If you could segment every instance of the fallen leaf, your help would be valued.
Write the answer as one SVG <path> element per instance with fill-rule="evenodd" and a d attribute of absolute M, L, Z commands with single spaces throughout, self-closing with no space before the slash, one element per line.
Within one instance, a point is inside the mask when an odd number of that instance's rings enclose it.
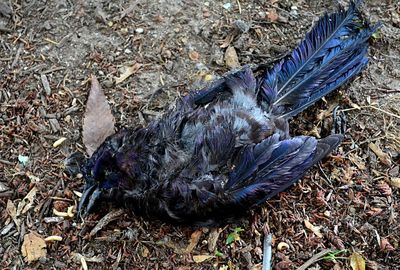
<path fill-rule="evenodd" d="M 37 188 L 35 187 L 34 186 L 22 200 L 18 205 L 17 210 L 17 216 L 19 216 L 21 214 L 25 214 L 32 206 L 34 202 L 35 196 L 36 198 Z"/>
<path fill-rule="evenodd" d="M 226 49 L 224 60 L 225 58 L 225 62 L 226 66 L 230 68 L 230 69 L 234 69 L 240 66 L 240 65 L 236 51 L 234 47 L 230 46 Z"/>
<path fill-rule="evenodd" d="M 210 233 L 208 239 L 208 248 L 209 252 L 213 252 L 215 250 L 219 236 L 222 230 L 217 228 L 213 228 Z"/>
<path fill-rule="evenodd" d="M 191 237 L 189 245 L 186 248 L 185 252 L 187 253 L 191 253 L 191 252 L 195 247 L 199 241 L 200 238 L 202 234 L 202 232 L 201 230 L 197 230 L 191 234 Z"/>
<path fill-rule="evenodd" d="M 6 209 L 6 213 L 11 217 L 17 227 L 18 232 L 19 231 L 20 225 L 20 221 L 17 217 L 17 211 L 15 206 L 11 200 L 8 200 L 7 203 Z"/>
<path fill-rule="evenodd" d="M 148 257 L 150 253 L 149 249 L 145 246 L 143 246 L 141 254 L 142 252 L 142 257 L 147 258 Z"/>
<path fill-rule="evenodd" d="M 83 142 L 86 147 L 87 153 L 91 156 L 98 147 L 103 143 L 106 138 L 114 133 L 115 124 L 115 120 L 112 114 L 110 107 L 98 81 L 96 77 L 92 74 L 92 83 L 91 88 L 86 106 L 83 124 L 83 129 L 82 134 L 83 138 Z"/>
<path fill-rule="evenodd" d="M 23 256 L 25 257 L 25 261 L 28 262 L 32 262 L 37 260 L 42 257 L 45 257 L 47 253 L 45 240 L 40 237 L 41 236 L 34 232 L 25 235 L 23 243 L 21 247 L 21 251 Z"/>
<path fill-rule="evenodd" d="M 210 255 L 194 255 L 193 257 L 193 261 L 197 263 L 200 263 L 213 258 L 216 256 Z"/>
<path fill-rule="evenodd" d="M 122 68 L 123 69 L 122 72 L 119 77 L 116 77 L 115 80 L 116 84 L 118 84 L 122 82 L 128 78 L 130 76 L 136 73 L 142 66 L 142 64 L 136 63 L 135 64 L 131 66 L 127 66 Z"/>
<path fill-rule="evenodd" d="M 391 178 L 391 182 L 390 180 L 391 185 L 397 188 L 400 188 L 400 178 L 398 177 L 395 177 Z"/>
<path fill-rule="evenodd" d="M 381 238 L 380 247 L 382 252 L 383 251 L 392 251 L 396 249 L 391 244 L 388 239 L 384 238 Z"/>
<path fill-rule="evenodd" d="M 391 160 L 388 154 L 383 152 L 380 147 L 376 144 L 371 142 L 368 146 L 378 157 L 383 164 L 390 166 L 391 164 Z"/>
<path fill-rule="evenodd" d="M 320 231 L 321 227 L 319 226 L 315 226 L 310 222 L 308 220 L 304 220 L 304 221 L 306 228 L 307 228 L 314 233 L 317 237 L 322 238 L 323 236 Z"/>
<path fill-rule="evenodd" d="M 380 181 L 377 183 L 377 187 L 379 191 L 383 194 L 387 196 L 391 196 L 392 194 L 392 190 L 390 186 L 385 182 L 384 181 Z"/>
<path fill-rule="evenodd" d="M 365 270 L 365 261 L 361 255 L 355 252 L 350 256 L 350 264 L 353 270 Z"/>
<path fill-rule="evenodd" d="M 366 169 L 365 162 L 363 162 L 361 158 L 359 156 L 352 153 L 350 155 L 349 153 L 349 157 L 348 155 L 350 161 L 357 166 L 357 168 L 361 170 L 365 170 Z"/>
<path fill-rule="evenodd" d="M 243 228 L 238 227 L 234 229 L 234 231 L 227 236 L 226 244 L 228 245 L 236 241 L 240 240 L 240 236 L 239 233 L 245 230 L 241 229 Z"/>

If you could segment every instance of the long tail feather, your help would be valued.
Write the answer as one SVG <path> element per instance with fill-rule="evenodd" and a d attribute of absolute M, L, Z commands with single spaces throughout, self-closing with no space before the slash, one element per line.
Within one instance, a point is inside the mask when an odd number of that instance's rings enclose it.
<path fill-rule="evenodd" d="M 230 193 L 234 201 L 243 205 L 252 206 L 259 204 L 272 197 L 284 190 L 301 178 L 308 169 L 327 155 L 340 144 L 343 138 L 341 134 L 334 134 L 318 141 L 312 137 L 301 136 L 286 140 L 280 142 L 278 137 L 274 136 L 257 145 L 245 149 L 246 155 L 241 157 L 237 162 L 236 167 L 225 187 Z"/>
<path fill-rule="evenodd" d="M 368 62 L 366 57 L 368 45 L 368 40 L 378 26 L 371 27 L 368 22 L 364 20 L 357 8 L 357 4 L 353 0 L 347 10 L 340 6 L 338 12 L 330 15 L 325 14 L 316 24 L 296 49 L 264 74 L 260 86 L 260 94 L 262 99 L 267 105 L 268 110 L 275 115 L 287 118 L 295 115 L 308 107 L 322 97 L 329 93 L 360 72 Z"/>

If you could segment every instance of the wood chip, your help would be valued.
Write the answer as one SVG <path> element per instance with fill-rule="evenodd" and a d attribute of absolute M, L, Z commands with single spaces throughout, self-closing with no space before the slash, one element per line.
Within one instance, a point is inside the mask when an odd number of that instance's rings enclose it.
<path fill-rule="evenodd" d="M 47 96 L 50 96 L 51 94 L 51 90 L 48 79 L 47 78 L 45 74 L 42 74 L 41 77 L 42 84 L 44 89 Z"/>

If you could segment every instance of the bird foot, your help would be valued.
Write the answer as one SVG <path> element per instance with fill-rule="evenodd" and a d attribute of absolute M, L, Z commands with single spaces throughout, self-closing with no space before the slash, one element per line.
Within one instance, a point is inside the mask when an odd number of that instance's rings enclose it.
<path fill-rule="evenodd" d="M 347 121 L 345 113 L 343 111 L 339 110 L 340 106 L 336 106 L 333 111 L 333 127 L 331 131 L 331 134 L 340 134 L 344 135 L 346 131 L 346 125 Z"/>

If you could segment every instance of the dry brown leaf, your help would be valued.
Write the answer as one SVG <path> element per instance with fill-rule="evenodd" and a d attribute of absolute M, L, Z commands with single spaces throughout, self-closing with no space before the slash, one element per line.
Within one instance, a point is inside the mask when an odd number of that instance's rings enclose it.
<path fill-rule="evenodd" d="M 45 257 L 47 253 L 45 240 L 38 235 L 37 233 L 33 232 L 30 233 L 25 235 L 23 243 L 21 249 L 22 254 L 25 258 L 26 263 L 27 262 L 32 262 L 37 260 L 42 257 Z"/>
<path fill-rule="evenodd" d="M 349 154 L 349 159 L 352 163 L 356 165 L 358 169 L 363 170 L 365 170 L 366 169 L 365 162 L 363 162 L 361 158 L 357 155 L 352 153 Z"/>
<path fill-rule="evenodd" d="M 391 185 L 397 188 L 400 188 L 400 177 L 395 177 L 391 178 L 391 182 L 390 180 Z"/>
<path fill-rule="evenodd" d="M 20 228 L 20 223 L 21 221 L 16 217 L 18 217 L 16 208 L 12 201 L 8 199 L 6 209 L 6 213 L 11 217 L 17 227 L 18 232 Z"/>
<path fill-rule="evenodd" d="M 212 255 L 194 255 L 193 257 L 193 261 L 197 263 L 200 263 L 213 258 L 215 257 Z"/>
<path fill-rule="evenodd" d="M 201 230 L 197 230 L 191 234 L 191 237 L 190 242 L 185 251 L 186 253 L 190 253 L 195 247 L 199 241 L 200 238 L 202 234 L 202 232 Z"/>
<path fill-rule="evenodd" d="M 115 120 L 112 114 L 110 107 L 98 81 L 96 77 L 92 74 L 92 83 L 91 88 L 86 106 L 84 118 L 82 135 L 83 137 L 83 142 L 86 147 L 87 153 L 91 156 L 98 147 L 103 143 L 106 138 L 114 133 L 115 124 Z"/>
<path fill-rule="evenodd" d="M 148 257 L 150 253 L 149 249 L 145 246 L 143 246 L 141 254 L 142 252 L 142 257 L 147 258 Z"/>
<path fill-rule="evenodd" d="M 128 78 L 130 76 L 136 73 L 142 66 L 142 64 L 136 63 L 135 64 L 131 66 L 123 67 L 123 70 L 119 77 L 116 77 L 115 80 L 116 84 L 118 84 L 122 82 Z"/>
<path fill-rule="evenodd" d="M 384 181 L 380 181 L 377 183 L 377 187 L 379 191 L 383 194 L 387 196 L 391 196 L 392 194 L 392 190 L 390 186 L 385 182 Z"/>
<path fill-rule="evenodd" d="M 230 46 L 229 46 L 226 51 L 225 54 L 225 62 L 226 66 L 230 68 L 230 69 L 234 69 L 240 66 L 240 65 L 236 51 L 234 47 Z"/>
<path fill-rule="evenodd" d="M 32 207 L 35 197 L 36 197 L 37 189 L 36 187 L 33 187 L 23 199 L 18 205 L 17 210 L 17 216 L 21 215 L 19 214 L 24 214 Z"/>
<path fill-rule="evenodd" d="M 310 222 L 308 220 L 304 220 L 304 221 L 306 228 L 307 228 L 314 233 L 317 237 L 322 238 L 323 236 L 320 231 L 321 227 L 319 226 L 315 226 Z"/>
<path fill-rule="evenodd" d="M 350 256 L 350 264 L 353 270 L 365 270 L 365 261 L 361 255 L 355 252 Z"/>
<path fill-rule="evenodd" d="M 392 251 L 396 249 L 391 244 L 388 239 L 384 238 L 381 238 L 380 247 L 382 252 L 383 251 Z"/>
<path fill-rule="evenodd" d="M 377 155 L 381 162 L 385 164 L 386 165 L 390 166 L 391 164 L 391 160 L 388 154 L 383 152 L 379 146 L 374 143 L 370 142 L 372 143 L 369 143 L 369 148 Z"/>

